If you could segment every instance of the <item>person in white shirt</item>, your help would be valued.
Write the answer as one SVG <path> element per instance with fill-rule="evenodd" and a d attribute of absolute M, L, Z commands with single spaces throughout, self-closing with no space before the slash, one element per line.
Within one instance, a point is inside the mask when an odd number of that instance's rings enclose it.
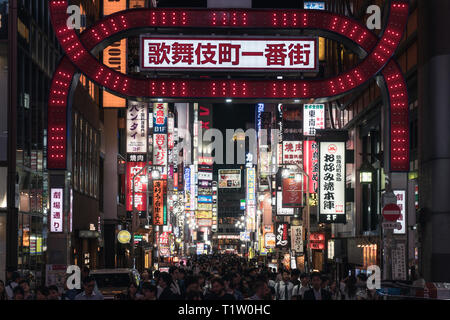
<path fill-rule="evenodd" d="M 293 287 L 292 298 L 298 300 L 302 300 L 305 292 L 311 289 L 310 284 L 309 285 L 310 281 L 309 276 L 305 273 L 304 273 L 300 275 L 300 284 Z"/>
<path fill-rule="evenodd" d="M 277 283 L 275 287 L 275 290 L 276 300 L 291 300 L 292 295 L 293 285 L 290 281 L 290 275 L 288 271 L 283 271 L 282 276 L 282 280 Z"/>
<path fill-rule="evenodd" d="M 12 280 L 5 288 L 6 293 L 8 297 L 8 300 L 13 300 L 14 294 L 13 292 L 15 287 L 17 287 L 19 284 L 20 278 L 20 274 L 17 272 L 13 272 L 12 275 L 11 280 Z"/>

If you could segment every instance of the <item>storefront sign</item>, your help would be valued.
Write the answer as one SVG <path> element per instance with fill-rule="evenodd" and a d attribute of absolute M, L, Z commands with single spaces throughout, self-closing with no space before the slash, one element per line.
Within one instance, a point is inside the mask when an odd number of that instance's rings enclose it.
<path fill-rule="evenodd" d="M 224 169 L 222 170 L 218 170 L 219 182 L 219 188 L 241 188 L 241 170 L 239 169 Z"/>
<path fill-rule="evenodd" d="M 129 231 L 125 230 L 121 230 L 117 235 L 117 239 L 119 243 L 124 244 L 125 244 L 129 243 L 131 239 L 131 235 Z"/>
<path fill-rule="evenodd" d="M 247 207 L 254 207 L 256 204 L 256 200 L 255 196 L 256 192 L 256 182 L 255 184 L 256 175 L 255 168 L 246 168 L 247 178 L 246 200 Z"/>
<path fill-rule="evenodd" d="M 315 136 L 317 129 L 325 129 L 325 104 L 304 104 L 303 121 L 303 132 L 305 136 Z"/>
<path fill-rule="evenodd" d="M 51 188 L 50 193 L 51 191 L 51 197 L 50 206 L 51 204 L 50 213 L 50 231 L 57 233 L 63 232 L 63 217 L 64 211 L 63 207 L 64 199 L 63 194 L 64 196 L 63 188 Z"/>
<path fill-rule="evenodd" d="M 141 69 L 213 69 L 244 70 L 270 70 L 315 71 L 318 67 L 318 48 L 317 39 L 313 38 L 290 39 L 286 38 L 271 39 L 267 38 L 226 38 L 198 37 L 194 38 L 176 37 L 153 37 L 141 36 Z"/>
<path fill-rule="evenodd" d="M 392 276 L 393 280 L 407 280 L 406 258 L 406 253 L 405 244 L 403 243 L 397 243 L 397 247 L 392 250 Z"/>
<path fill-rule="evenodd" d="M 167 135 L 165 134 L 154 134 L 153 140 L 154 138 L 153 158 L 153 162 L 155 166 L 167 166 Z"/>
<path fill-rule="evenodd" d="M 197 219 L 197 225 L 200 227 L 211 227 L 212 225 L 212 219 Z"/>
<path fill-rule="evenodd" d="M 166 215 L 166 210 L 164 202 L 164 180 L 154 180 L 153 183 L 153 225 L 157 225 L 160 226 L 165 225 Z"/>
<path fill-rule="evenodd" d="M 202 211 L 198 210 L 197 212 L 196 210 L 196 218 L 199 219 L 212 219 L 212 211 Z"/>
<path fill-rule="evenodd" d="M 304 143 L 304 169 L 306 173 L 309 177 L 309 193 L 317 193 L 319 185 L 319 150 L 318 143 L 312 140 L 302 142 Z"/>
<path fill-rule="evenodd" d="M 133 211 L 133 177 L 135 177 L 134 182 L 134 192 L 135 196 L 134 201 L 134 207 L 139 213 L 146 212 L 146 207 L 147 203 L 146 196 L 147 190 L 146 169 L 141 171 L 140 175 L 136 176 L 141 169 L 145 167 L 145 162 L 127 162 L 127 176 L 126 174 L 127 182 L 126 205 L 126 209 L 129 213 Z"/>
<path fill-rule="evenodd" d="M 283 164 L 302 164 L 303 158 L 302 141 L 283 141 Z"/>
<path fill-rule="evenodd" d="M 279 248 L 286 248 L 288 247 L 290 243 L 289 234 L 289 224 L 284 222 L 282 223 L 277 223 L 276 226 L 276 247 Z"/>
<path fill-rule="evenodd" d="M 310 249 L 317 250 L 324 250 L 325 248 L 325 234 L 323 233 L 311 233 L 309 237 L 310 243 Z"/>
<path fill-rule="evenodd" d="M 198 172 L 198 180 L 203 180 L 212 181 L 213 176 L 212 172 L 207 172 L 202 171 Z"/>
<path fill-rule="evenodd" d="M 346 219 L 345 210 L 345 142 L 320 142 L 320 169 L 319 192 L 319 202 L 320 206 L 319 219 L 320 223 L 345 223 Z"/>
<path fill-rule="evenodd" d="M 147 105 L 144 103 L 130 102 L 129 106 L 127 110 L 127 153 L 138 153 L 145 154 L 147 151 Z"/>
<path fill-rule="evenodd" d="M 297 253 L 303 253 L 303 227 L 301 226 L 292 226 L 291 229 L 291 249 Z"/>
<path fill-rule="evenodd" d="M 168 104 L 166 103 L 157 103 L 153 104 L 153 124 L 154 134 L 166 134 L 168 131 Z"/>
<path fill-rule="evenodd" d="M 394 234 L 405 234 L 406 230 L 406 226 L 405 228 L 406 222 L 406 191 L 402 190 L 395 190 L 393 191 L 397 198 L 397 204 L 399 207 L 401 211 L 401 213 L 400 218 L 396 221 L 401 224 L 401 228 L 400 230 L 394 229 Z"/>
<path fill-rule="evenodd" d="M 271 249 L 276 247 L 276 237 L 274 233 L 266 233 L 264 236 L 264 247 L 268 249 Z"/>

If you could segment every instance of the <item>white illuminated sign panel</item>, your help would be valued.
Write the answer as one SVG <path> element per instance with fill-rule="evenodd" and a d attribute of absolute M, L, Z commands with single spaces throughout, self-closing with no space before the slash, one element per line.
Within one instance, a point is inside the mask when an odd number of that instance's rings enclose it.
<path fill-rule="evenodd" d="M 397 204 L 400 208 L 401 212 L 401 216 L 400 217 L 397 221 L 401 224 L 402 228 L 400 230 L 394 229 L 394 234 L 405 234 L 406 230 L 405 226 L 406 216 L 406 191 L 402 190 L 395 190 L 393 191 L 397 198 Z"/>
<path fill-rule="evenodd" d="M 141 103 L 131 102 L 128 107 L 127 112 L 127 153 L 146 153 L 147 151 L 147 106 L 145 103 Z"/>
<path fill-rule="evenodd" d="M 316 38 L 299 38 L 295 39 L 287 38 L 268 39 L 264 38 L 211 38 L 200 37 L 192 38 L 170 37 L 151 37 L 141 36 L 141 69 L 197 69 L 258 70 L 267 70 L 316 71 L 318 67 L 318 47 Z"/>
<path fill-rule="evenodd" d="M 50 231 L 57 233 L 63 232 L 63 199 L 64 201 L 63 194 L 63 188 L 51 188 L 51 198 L 50 205 L 51 203 L 50 214 Z"/>
<path fill-rule="evenodd" d="M 305 1 L 304 4 L 304 9 L 313 10 L 325 10 L 325 2 L 323 1 Z"/>
<path fill-rule="evenodd" d="M 320 166 L 319 189 L 319 203 L 320 207 L 319 216 L 320 223 L 346 223 L 345 206 L 345 142 L 320 142 Z"/>
<path fill-rule="evenodd" d="M 303 132 L 305 136 L 316 136 L 316 129 L 325 129 L 325 104 L 304 104 L 303 120 L 304 118 L 303 125 Z"/>
<path fill-rule="evenodd" d="M 283 208 L 282 205 L 282 192 L 280 191 L 278 192 L 277 193 L 277 208 L 276 215 L 279 216 L 293 216 L 294 214 L 294 208 Z"/>
<path fill-rule="evenodd" d="M 166 166 L 168 157 L 167 156 L 168 151 L 167 150 L 167 135 L 165 134 L 154 134 L 153 145 L 153 161 L 155 166 Z"/>

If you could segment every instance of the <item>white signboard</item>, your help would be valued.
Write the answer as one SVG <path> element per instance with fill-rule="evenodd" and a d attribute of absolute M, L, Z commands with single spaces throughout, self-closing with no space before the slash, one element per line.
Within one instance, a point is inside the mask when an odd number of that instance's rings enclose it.
<path fill-rule="evenodd" d="M 283 157 L 283 164 L 297 164 L 301 165 L 303 162 L 303 142 L 301 141 L 283 141 L 283 147 L 282 151 Z"/>
<path fill-rule="evenodd" d="M 319 203 L 320 207 L 319 214 L 319 221 L 322 223 L 345 223 L 346 219 L 345 210 L 345 142 L 320 142 L 320 152 Z"/>
<path fill-rule="evenodd" d="M 396 248 L 392 250 L 392 274 L 393 280 L 407 280 L 406 261 L 405 243 L 397 243 Z"/>
<path fill-rule="evenodd" d="M 239 169 L 224 169 L 222 170 L 218 170 L 218 187 L 221 188 L 241 188 L 241 170 Z"/>
<path fill-rule="evenodd" d="M 127 153 L 147 153 L 147 105 L 144 103 L 130 102 L 127 111 Z"/>
<path fill-rule="evenodd" d="M 292 226 L 291 229 L 291 249 L 297 253 L 303 253 L 303 237 L 302 226 Z"/>
<path fill-rule="evenodd" d="M 167 156 L 167 134 L 154 134 L 153 137 L 153 165 L 158 166 L 166 166 L 168 157 Z"/>
<path fill-rule="evenodd" d="M 323 1 L 305 1 L 304 4 L 304 9 L 313 10 L 325 10 L 325 2 Z"/>
<path fill-rule="evenodd" d="M 198 173 L 198 180 L 203 180 L 212 181 L 213 177 L 213 173 L 211 172 L 205 172 L 201 171 L 199 172 Z"/>
<path fill-rule="evenodd" d="M 282 205 L 282 191 L 278 191 L 280 192 L 277 192 L 277 208 L 276 215 L 279 216 L 293 216 L 294 214 L 294 208 L 283 208 Z"/>
<path fill-rule="evenodd" d="M 64 201 L 63 194 L 63 188 L 51 188 L 51 193 L 50 224 L 50 232 L 63 232 L 63 199 Z"/>
<path fill-rule="evenodd" d="M 305 136 L 316 136 L 316 129 L 325 129 L 325 104 L 305 104 L 303 112 L 303 131 Z"/>
<path fill-rule="evenodd" d="M 397 205 L 400 207 L 401 211 L 401 215 L 397 222 L 401 224 L 401 229 L 398 229 L 394 230 L 394 234 L 405 234 L 406 230 L 405 224 L 406 218 L 406 191 L 402 190 L 395 190 L 393 191 L 397 198 Z"/>
<path fill-rule="evenodd" d="M 175 37 L 142 37 L 141 38 L 141 69 L 213 69 L 258 70 L 269 70 L 315 71 L 318 67 L 317 38 L 299 38 L 295 39 L 287 38 L 270 39 L 266 38 L 247 38 L 197 37 L 193 38 Z"/>

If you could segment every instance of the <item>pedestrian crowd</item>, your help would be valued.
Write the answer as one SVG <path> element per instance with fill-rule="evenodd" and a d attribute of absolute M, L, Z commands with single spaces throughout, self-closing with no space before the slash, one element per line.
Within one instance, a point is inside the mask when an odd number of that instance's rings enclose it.
<path fill-rule="evenodd" d="M 245 259 L 232 255 L 195 256 L 185 264 L 181 263 L 177 266 L 171 266 L 167 272 L 144 270 L 141 275 L 140 283 L 130 283 L 127 292 L 116 294 L 114 299 L 119 300 L 374 300 L 378 299 L 376 291 L 367 289 L 366 278 L 363 274 L 348 277 L 339 281 L 319 272 L 303 273 L 296 269 L 289 270 L 285 269 L 277 270 L 264 266 L 256 266 Z M 95 278 L 91 276 L 88 268 L 82 268 L 82 289 L 66 289 L 61 292 L 56 286 L 42 287 L 32 292 L 29 282 L 21 278 L 17 272 L 12 273 L 6 285 L 0 280 L 0 300 L 103 300 L 104 298 L 97 286 Z"/>

